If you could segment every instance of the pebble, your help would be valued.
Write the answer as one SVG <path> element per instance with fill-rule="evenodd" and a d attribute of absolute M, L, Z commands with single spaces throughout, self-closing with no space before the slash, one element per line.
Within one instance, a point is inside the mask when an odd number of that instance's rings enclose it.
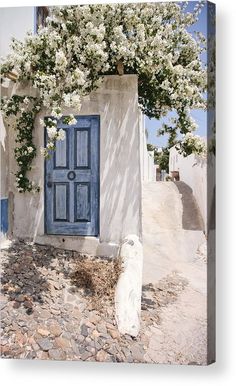
<path fill-rule="evenodd" d="M 44 351 L 37 351 L 36 354 L 38 358 L 42 360 L 46 360 L 49 359 L 48 353 Z"/>
<path fill-rule="evenodd" d="M 37 343 L 39 346 L 43 351 L 47 351 L 53 348 L 53 344 L 52 343 L 49 339 L 45 338 L 41 338 L 43 339 L 39 339 L 38 338 Z"/>
<path fill-rule="evenodd" d="M 107 352 L 103 351 L 105 350 L 100 350 L 96 355 L 96 360 L 100 362 L 104 362 L 108 359 L 108 355 Z"/>
<path fill-rule="evenodd" d="M 39 310 L 39 314 L 40 318 L 45 319 L 49 319 L 51 317 L 51 313 L 49 311 L 45 310 L 41 310 L 40 312 Z"/>
<path fill-rule="evenodd" d="M 105 326 L 102 324 L 98 324 L 96 327 L 99 333 L 107 334 L 107 330 L 106 326 Z"/>
<path fill-rule="evenodd" d="M 91 353 L 86 350 L 82 353 L 84 354 L 81 354 L 81 360 L 84 361 L 91 357 L 92 355 L 92 353 Z"/>
<path fill-rule="evenodd" d="M 116 330 L 111 329 L 113 330 L 108 330 L 109 333 L 113 339 L 119 339 L 120 337 L 120 333 Z"/>
<path fill-rule="evenodd" d="M 84 323 L 81 327 L 81 334 L 85 337 L 89 336 L 88 335 L 88 328 Z"/>
<path fill-rule="evenodd" d="M 141 346 L 137 344 L 134 345 L 130 347 L 131 351 L 131 352 L 133 359 L 138 361 L 139 362 L 143 362 L 143 359 L 145 352 Z"/>
<path fill-rule="evenodd" d="M 61 337 L 57 337 L 56 339 L 55 337 L 55 342 L 57 346 L 65 350 L 66 349 L 70 347 L 70 343 L 69 340 L 66 339 Z"/>
<path fill-rule="evenodd" d="M 16 309 L 18 309 L 21 305 L 21 303 L 17 301 L 16 300 L 13 304 L 13 308 Z"/>
<path fill-rule="evenodd" d="M 47 330 L 40 328 L 36 331 L 39 333 L 39 334 L 45 337 L 46 337 L 51 334 L 50 333 L 48 330 Z"/>
<path fill-rule="evenodd" d="M 61 335 L 62 331 L 61 327 L 59 326 L 61 325 L 55 324 L 49 326 L 49 330 L 52 335 L 56 337 Z"/>
<path fill-rule="evenodd" d="M 50 349 L 48 353 L 49 354 L 49 358 L 55 360 L 64 360 L 66 359 L 66 355 L 65 352 L 59 349 Z"/>

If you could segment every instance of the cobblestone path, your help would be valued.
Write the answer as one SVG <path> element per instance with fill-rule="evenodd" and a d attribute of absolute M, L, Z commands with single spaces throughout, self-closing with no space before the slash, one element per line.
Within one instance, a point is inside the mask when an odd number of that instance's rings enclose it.
<path fill-rule="evenodd" d="M 164 359 L 160 355 L 163 340 L 168 338 L 164 333 L 162 318 L 167 310 L 177 304 L 179 298 L 188 289 L 188 282 L 176 273 L 172 273 L 164 278 L 156 285 L 148 284 L 143 287 L 142 314 L 142 326 L 140 334 L 137 338 L 120 335 L 115 322 L 113 299 L 107 298 L 101 310 L 90 303 L 90 294 L 80 288 L 75 287 L 70 278 L 78 259 L 87 259 L 92 258 L 70 251 L 65 251 L 46 246 L 33 245 L 29 243 L 15 242 L 7 249 L 1 251 L 1 293 L 0 297 L 1 319 L 1 357 L 6 358 L 21 358 L 36 359 L 71 360 L 117 362 L 135 362 L 158 363 L 159 359 Z M 168 362 L 173 360 L 173 355 L 178 355 L 178 351 L 164 358 Z M 190 360 L 187 358 L 179 358 L 179 364 Z M 158 330 L 160 339 L 156 342 Z"/>

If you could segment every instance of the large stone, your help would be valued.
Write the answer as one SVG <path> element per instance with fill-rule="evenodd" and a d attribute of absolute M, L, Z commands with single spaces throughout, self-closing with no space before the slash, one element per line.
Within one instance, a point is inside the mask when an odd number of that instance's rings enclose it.
<path fill-rule="evenodd" d="M 108 330 L 109 333 L 113 339 L 119 339 L 120 338 L 120 334 L 119 331 L 111 329 L 112 330 Z"/>
<path fill-rule="evenodd" d="M 51 313 L 49 311 L 42 309 L 38 311 L 39 313 L 40 318 L 45 319 L 49 319 L 51 317 Z"/>
<path fill-rule="evenodd" d="M 107 330 L 106 326 L 101 323 L 97 325 L 97 328 L 98 332 L 103 334 L 107 334 Z"/>
<path fill-rule="evenodd" d="M 116 355 L 118 350 L 117 351 L 117 347 L 115 345 L 111 345 L 107 350 L 108 353 L 112 355 Z"/>
<path fill-rule="evenodd" d="M 65 350 L 65 349 L 70 348 L 70 344 L 69 340 L 66 339 L 61 337 L 57 337 L 56 339 L 55 337 L 55 342 L 57 346 Z"/>
<path fill-rule="evenodd" d="M 97 315 L 93 314 L 95 313 L 90 313 L 89 318 L 89 320 L 92 324 L 97 325 L 101 318 Z"/>
<path fill-rule="evenodd" d="M 14 301 L 13 306 L 14 309 L 18 309 L 21 305 L 21 303 L 17 301 Z"/>
<path fill-rule="evenodd" d="M 53 349 L 49 350 L 49 358 L 55 360 L 64 360 L 66 359 L 66 355 L 65 352 L 64 352 L 60 349 Z"/>
<path fill-rule="evenodd" d="M 100 350 L 96 355 L 96 360 L 100 362 L 104 362 L 107 361 L 107 360 L 109 357 L 108 353 L 103 350 Z"/>
<path fill-rule="evenodd" d="M 133 359 L 139 362 L 143 362 L 144 358 L 145 351 L 143 349 L 139 344 L 133 344 L 135 345 L 131 346 L 131 351 Z"/>
<path fill-rule="evenodd" d="M 87 351 L 86 349 L 81 355 L 81 360 L 85 361 L 86 360 L 92 356 L 92 353 Z"/>
<path fill-rule="evenodd" d="M 91 336 L 92 339 L 95 339 L 99 337 L 100 335 L 100 334 L 97 330 L 93 330 Z"/>
<path fill-rule="evenodd" d="M 80 345 L 83 341 L 84 343 L 85 337 L 83 335 L 79 335 L 76 337 L 76 340 Z"/>
<path fill-rule="evenodd" d="M 51 333 L 47 330 L 42 328 L 38 328 L 37 332 L 42 336 L 46 337 Z"/>
<path fill-rule="evenodd" d="M 61 335 L 62 331 L 62 330 L 59 324 L 53 324 L 49 326 L 50 333 L 54 336 L 56 337 Z"/>
<path fill-rule="evenodd" d="M 75 308 L 72 313 L 72 316 L 77 319 L 81 318 L 81 313 L 79 309 Z"/>
<path fill-rule="evenodd" d="M 25 295 L 21 294 L 17 296 L 16 300 L 19 302 L 24 302 L 26 300 Z"/>
<path fill-rule="evenodd" d="M 89 336 L 88 335 L 88 328 L 84 323 L 81 327 L 81 334 L 85 337 Z"/>
<path fill-rule="evenodd" d="M 37 357 L 38 358 L 42 360 L 46 360 L 49 359 L 48 352 L 43 351 L 39 351 L 36 353 Z"/>
<path fill-rule="evenodd" d="M 48 351 L 53 348 L 53 344 L 52 343 L 49 339 L 45 338 L 41 338 L 43 339 L 39 339 L 38 338 L 37 343 L 43 351 Z"/>
<path fill-rule="evenodd" d="M 79 347 L 78 346 L 76 342 L 72 339 L 71 342 L 70 340 L 71 346 L 73 351 L 77 356 L 80 355 Z"/>

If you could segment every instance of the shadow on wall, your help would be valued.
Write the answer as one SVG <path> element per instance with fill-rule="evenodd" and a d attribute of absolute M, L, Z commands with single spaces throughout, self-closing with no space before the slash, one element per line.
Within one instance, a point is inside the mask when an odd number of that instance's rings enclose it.
<path fill-rule="evenodd" d="M 103 141 L 102 147 L 104 154 L 101 154 L 101 168 L 103 168 L 101 175 L 101 190 L 102 194 L 100 206 L 101 217 L 100 222 L 102 234 L 101 235 L 102 241 L 112 241 L 119 242 L 122 238 L 128 234 L 134 233 L 140 236 L 141 230 L 140 214 L 141 196 L 141 189 L 139 157 L 139 141 L 137 104 L 133 94 L 129 93 L 130 97 L 126 97 L 127 104 L 122 108 L 122 94 L 116 95 L 117 104 L 109 99 L 107 102 L 104 117 L 104 121 L 100 123 L 104 125 L 103 136 L 100 141 Z"/>
<path fill-rule="evenodd" d="M 193 195 L 192 190 L 187 184 L 181 181 L 177 181 L 179 182 L 174 182 L 178 190 L 181 195 L 182 205 L 183 206 L 182 225 L 183 229 L 188 230 L 197 230 L 204 231 L 204 223 L 198 206 L 196 200 Z"/>

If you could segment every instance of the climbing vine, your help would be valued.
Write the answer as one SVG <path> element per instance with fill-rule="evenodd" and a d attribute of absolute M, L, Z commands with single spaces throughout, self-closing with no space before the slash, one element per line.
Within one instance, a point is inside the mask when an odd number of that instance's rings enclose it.
<path fill-rule="evenodd" d="M 202 64 L 200 56 L 206 47 L 205 37 L 201 33 L 192 34 L 187 31 L 198 19 L 201 9 L 205 5 L 205 1 L 196 3 L 193 12 L 187 12 L 185 3 L 153 3 L 86 5 L 69 6 L 52 8 L 45 27 L 40 29 L 36 35 L 29 34 L 22 42 L 13 39 L 11 54 L 2 62 L 1 75 L 3 79 L 14 73 L 17 85 L 28 84 L 36 91 L 37 97 L 13 95 L 10 99 L 2 101 L 4 116 L 6 120 L 11 116 L 17 117 L 15 125 L 17 140 L 15 155 L 19 168 L 16 177 L 16 184 L 19 192 L 38 191 L 39 187 L 27 177 L 37 150 L 33 142 L 33 132 L 35 116 L 42 107 L 50 111 L 51 118 L 41 122 L 47 133 L 47 144 L 40 152 L 47 158 L 55 148 L 56 141 L 64 139 L 63 130 L 57 130 L 57 121 L 62 118 L 62 108 L 73 108 L 78 114 L 84 97 L 100 86 L 104 75 L 121 73 L 138 75 L 139 106 L 148 117 L 159 119 L 172 111 L 176 111 L 176 117 L 171 124 L 163 126 L 163 133 L 167 133 L 174 138 L 178 133 L 186 135 L 196 130 L 196 124 L 191 117 L 191 109 L 204 109 L 206 105 L 203 95 L 206 90 L 206 69 Z M 73 114 L 65 118 L 68 124 L 73 124 L 75 119 Z M 195 151 L 195 144 L 191 149 Z"/>
<path fill-rule="evenodd" d="M 5 116 L 8 117 L 12 115 L 16 117 L 15 127 L 16 135 L 15 142 L 16 140 L 16 146 L 14 150 L 15 158 L 18 165 L 18 170 L 16 174 L 16 186 L 19 192 L 31 191 L 35 192 L 39 191 L 39 187 L 34 181 L 30 181 L 26 174 L 32 169 L 32 162 L 36 155 L 36 148 L 33 141 L 33 133 L 35 116 L 39 111 L 41 107 L 38 98 L 24 95 L 25 96 L 14 95 L 3 103 L 2 103 Z"/>

